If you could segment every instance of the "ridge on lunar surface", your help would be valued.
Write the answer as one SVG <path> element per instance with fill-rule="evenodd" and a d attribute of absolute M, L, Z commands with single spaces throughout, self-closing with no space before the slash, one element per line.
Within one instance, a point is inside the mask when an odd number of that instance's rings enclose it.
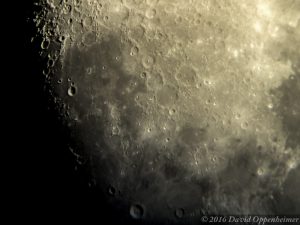
<path fill-rule="evenodd" d="M 115 0 L 107 1 L 87 0 L 44 0 L 37 3 L 33 18 L 37 33 L 31 40 L 40 45 L 39 53 L 45 64 L 42 73 L 49 102 L 58 114 L 58 119 L 71 133 L 70 149 L 78 164 L 86 169 L 93 182 L 89 182 L 91 188 L 107 194 L 107 202 L 113 206 L 122 203 L 120 212 L 128 220 L 193 224 L 199 222 L 202 215 L 220 214 L 224 215 L 269 214 L 299 213 L 300 195 L 295 190 L 300 186 L 295 180 L 299 180 L 300 134 L 300 1 L 294 0 L 238 0 L 174 0 Z"/>

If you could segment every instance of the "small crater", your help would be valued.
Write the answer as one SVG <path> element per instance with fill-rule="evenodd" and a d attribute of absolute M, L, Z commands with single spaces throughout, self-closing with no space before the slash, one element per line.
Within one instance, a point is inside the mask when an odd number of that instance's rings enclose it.
<path fill-rule="evenodd" d="M 145 56 L 144 58 L 143 56 L 142 62 L 143 66 L 147 69 L 151 68 L 153 65 L 155 60 L 154 59 L 152 56 Z"/>
<path fill-rule="evenodd" d="M 139 204 L 135 204 L 131 206 L 130 209 L 130 214 L 132 218 L 137 219 L 141 219 L 144 215 L 145 211 L 144 213 L 144 207 Z"/>
<path fill-rule="evenodd" d="M 44 39 L 41 44 L 41 48 L 45 50 L 46 48 L 47 50 L 50 44 L 50 41 L 48 39 Z"/>
<path fill-rule="evenodd" d="M 113 186 L 109 186 L 108 189 L 108 194 L 112 196 L 115 196 L 116 192 L 116 190 Z"/>
<path fill-rule="evenodd" d="M 72 86 L 71 87 L 70 86 L 68 90 L 68 94 L 71 98 L 72 97 L 76 94 L 77 90 L 76 87 Z"/>

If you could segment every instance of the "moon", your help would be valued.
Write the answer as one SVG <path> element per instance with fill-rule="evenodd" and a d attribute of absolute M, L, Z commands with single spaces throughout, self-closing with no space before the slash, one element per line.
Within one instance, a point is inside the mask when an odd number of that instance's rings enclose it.
<path fill-rule="evenodd" d="M 202 216 L 217 215 L 299 215 L 300 203 L 299 187 L 300 131 L 300 0 L 230 0 L 112 0 L 108 1 L 92 0 L 41 0 L 34 3 L 35 8 L 29 18 L 34 26 L 35 33 L 31 38 L 31 44 L 39 47 L 33 50 L 39 55 L 42 70 L 37 71 L 42 79 L 48 106 L 57 114 L 57 121 L 68 133 L 68 147 L 77 167 L 83 168 L 87 176 L 86 187 L 104 196 L 105 201 L 119 216 L 121 221 L 154 224 L 200 224 Z"/>

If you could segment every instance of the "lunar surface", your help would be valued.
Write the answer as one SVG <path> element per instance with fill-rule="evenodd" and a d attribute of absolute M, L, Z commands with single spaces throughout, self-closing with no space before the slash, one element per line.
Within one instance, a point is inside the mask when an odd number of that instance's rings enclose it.
<path fill-rule="evenodd" d="M 88 176 L 86 184 L 89 188 L 104 195 L 106 204 L 114 209 L 117 217 L 128 223 L 167 224 L 200 224 L 203 215 L 265 215 L 300 214 L 300 98 L 300 0 L 95 0 L 42 0 L 35 2 L 30 21 L 34 24 L 35 34 L 31 39 L 32 44 L 37 46 L 36 51 L 39 55 L 42 70 L 38 72 L 42 78 L 49 107 L 57 113 L 57 120 L 69 133 L 68 147 L 76 164 L 75 168 L 82 167 Z"/>

